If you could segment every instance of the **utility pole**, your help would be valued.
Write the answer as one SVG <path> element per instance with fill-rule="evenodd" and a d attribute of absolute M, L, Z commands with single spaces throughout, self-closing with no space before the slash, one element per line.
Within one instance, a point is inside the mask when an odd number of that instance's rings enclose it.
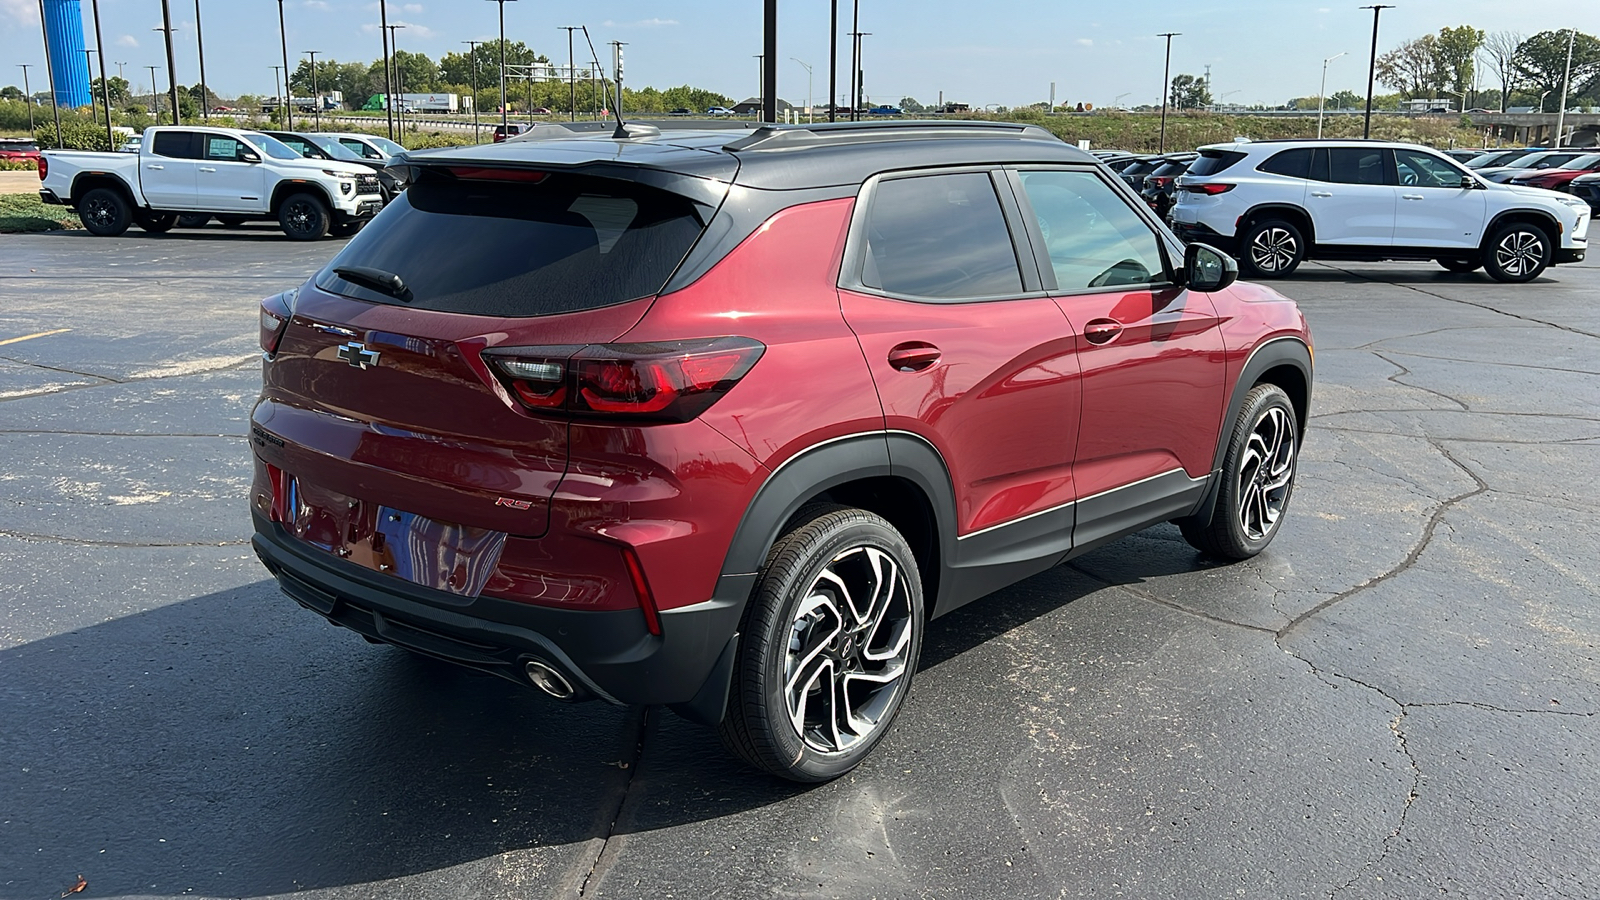
<path fill-rule="evenodd" d="M 174 30 L 171 25 L 170 8 L 170 0 L 162 0 L 163 27 L 155 29 L 163 32 L 167 59 L 167 66 L 169 73 L 169 88 L 171 97 L 173 120 L 172 125 L 180 125 L 179 107 L 172 34 Z"/>
<path fill-rule="evenodd" d="M 314 106 L 315 130 L 320 133 L 320 114 L 322 102 L 318 89 L 315 58 L 320 51 L 309 51 L 302 51 L 310 57 L 310 65 L 312 96 L 312 101 Z"/>
<path fill-rule="evenodd" d="M 284 76 L 285 102 L 282 111 L 285 117 L 281 126 L 293 131 L 293 93 L 291 81 L 292 70 L 288 61 L 285 23 L 284 14 L 284 0 L 278 0 L 279 4 L 280 32 L 280 37 Z"/>
<path fill-rule="evenodd" d="M 159 66 L 145 66 L 150 72 L 152 88 L 151 103 L 152 108 L 151 113 L 153 119 L 159 120 L 159 104 L 158 100 L 159 94 L 155 73 Z"/>
<path fill-rule="evenodd" d="M 791 57 L 791 60 L 796 62 L 804 68 L 807 72 L 808 78 L 807 82 L 808 88 L 807 96 L 808 124 L 811 124 L 814 120 L 814 105 L 812 87 L 812 67 L 800 59 Z"/>
<path fill-rule="evenodd" d="M 209 123 L 209 92 L 206 81 L 203 48 L 203 32 L 201 24 L 201 15 L 200 0 L 195 0 L 196 24 L 201 93 L 201 101 L 203 120 Z M 96 25 L 98 33 L 98 14 Z M 96 8 L 99 0 L 95 0 Z"/>
<path fill-rule="evenodd" d="M 1158 153 L 1164 153 L 1166 124 L 1170 87 L 1170 54 L 1172 38 L 1182 33 L 1163 33 L 1158 35 L 1166 39 L 1166 50 L 1162 92 L 1162 101 Z"/>
<path fill-rule="evenodd" d="M 763 103 L 762 116 L 767 123 L 776 123 L 777 109 L 777 74 L 778 70 L 777 31 L 777 0 L 764 0 L 763 93 Z"/>
<path fill-rule="evenodd" d="M 860 71 L 859 60 L 860 43 L 859 38 L 859 0 L 853 0 L 852 25 L 852 44 L 850 94 L 850 121 L 858 121 L 858 103 L 857 80 Z"/>
<path fill-rule="evenodd" d="M 474 143 L 480 142 L 479 113 L 477 104 L 478 84 L 478 70 L 476 62 L 476 47 L 482 41 L 462 41 L 468 44 L 471 62 L 472 76 L 474 124 Z"/>
<path fill-rule="evenodd" d="M 859 109 L 864 103 L 864 45 L 862 39 L 873 34 L 858 31 L 853 34 L 853 46 L 856 64 L 854 93 L 851 98 L 852 114 L 852 120 L 859 120 Z"/>
<path fill-rule="evenodd" d="M 46 25 L 44 0 L 39 0 L 39 8 L 45 48 L 47 76 L 50 90 L 51 104 L 54 117 L 56 134 L 56 145 L 57 149 L 63 149 L 63 142 L 59 111 L 59 97 L 54 82 L 53 61 L 48 32 Z"/>
<path fill-rule="evenodd" d="M 1373 13 L 1373 26 L 1369 67 L 1369 77 L 1367 90 L 1363 138 L 1369 138 L 1373 104 L 1373 94 L 1375 82 L 1375 75 L 1376 55 L 1378 42 L 1380 10 L 1396 7 L 1392 5 L 1371 5 L 1360 7 L 1364 9 L 1371 9 Z"/>
<path fill-rule="evenodd" d="M 624 56 L 622 48 L 627 43 L 615 40 L 610 42 L 614 49 L 613 70 L 616 83 L 616 95 L 614 111 L 620 128 L 622 121 Z"/>
<path fill-rule="evenodd" d="M 1325 104 L 1326 73 L 1329 63 L 1345 55 L 1346 51 L 1323 60 L 1321 87 L 1319 89 L 1319 109 L 1317 138 L 1323 138 L 1323 119 Z"/>
<path fill-rule="evenodd" d="M 764 112 L 765 104 L 765 71 L 763 54 L 757 54 L 752 56 L 758 60 L 758 90 L 756 97 L 760 106 L 756 113 L 758 121 Z"/>
<path fill-rule="evenodd" d="M 30 64 L 18 64 L 23 71 L 25 100 L 29 111 L 29 135 L 32 137 L 36 128 L 33 109 L 34 105 L 31 93 L 31 87 L 29 82 L 28 71 Z M 111 150 L 115 150 L 114 146 Z"/>
<path fill-rule="evenodd" d="M 109 92 L 109 85 L 106 74 L 105 61 L 99 11 L 99 0 L 93 0 L 92 9 L 95 28 L 96 49 L 100 62 L 99 66 L 102 84 L 102 93 L 106 108 L 106 124 L 109 152 L 117 149 L 111 122 L 111 116 Z M 30 125 L 30 137 L 33 130 Z M 31 105 L 30 107 L 30 123 L 31 121 Z"/>
<path fill-rule="evenodd" d="M 379 1 L 380 14 L 380 34 L 383 45 L 383 55 L 385 80 L 384 93 L 384 105 L 386 114 L 387 136 L 391 141 L 395 140 L 395 133 L 393 93 L 393 78 L 390 60 L 389 33 L 386 12 L 387 3 L 383 0 Z"/>
<path fill-rule="evenodd" d="M 502 125 L 502 132 L 505 137 L 509 137 L 509 112 L 506 85 L 506 54 L 504 4 L 515 0 L 489 0 L 499 4 L 500 59 L 500 82 Z"/>
<path fill-rule="evenodd" d="M 86 71 L 92 73 L 93 67 L 92 55 L 96 52 L 93 48 L 83 50 L 86 60 Z M 91 116 L 97 125 L 99 121 L 95 116 L 94 111 L 94 94 L 91 81 L 90 97 Z M 107 103 L 107 115 L 109 123 L 109 103 Z"/>
<path fill-rule="evenodd" d="M 1565 72 L 1563 79 L 1555 138 L 1555 147 L 1560 149 L 1564 130 L 1564 119 L 1568 93 L 1575 35 L 1575 29 L 1569 28 L 1569 44 Z"/>
<path fill-rule="evenodd" d="M 569 46 L 569 89 L 570 93 L 569 108 L 569 121 L 576 122 L 576 87 L 575 74 L 574 33 L 583 26 L 558 26 L 558 30 L 564 30 L 568 32 Z"/>
<path fill-rule="evenodd" d="M 279 102 L 279 110 L 283 109 L 283 97 L 279 79 L 279 74 L 282 70 L 282 66 L 270 66 L 274 71 L 274 89 Z"/>
<path fill-rule="evenodd" d="M 398 103 L 393 113 L 397 131 L 397 142 L 403 143 L 404 131 L 404 90 L 403 73 L 398 56 L 397 30 L 407 27 L 403 24 L 386 26 L 390 33 L 390 45 L 394 58 L 394 75 L 396 92 L 399 96 Z"/>
<path fill-rule="evenodd" d="M 829 99 L 828 122 L 835 122 L 835 109 L 837 97 L 836 86 L 837 52 L 838 10 L 838 0 L 831 0 L 829 47 Z"/>

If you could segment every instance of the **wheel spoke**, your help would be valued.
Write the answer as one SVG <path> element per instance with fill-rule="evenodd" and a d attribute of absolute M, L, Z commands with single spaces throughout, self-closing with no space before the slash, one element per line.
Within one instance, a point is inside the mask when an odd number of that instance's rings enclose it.
<path fill-rule="evenodd" d="M 1259 541 L 1267 537 L 1281 518 L 1292 484 L 1297 447 L 1294 418 L 1289 410 L 1274 405 L 1260 415 L 1247 439 L 1237 464 L 1236 499 L 1239 526 L 1248 540 Z"/>

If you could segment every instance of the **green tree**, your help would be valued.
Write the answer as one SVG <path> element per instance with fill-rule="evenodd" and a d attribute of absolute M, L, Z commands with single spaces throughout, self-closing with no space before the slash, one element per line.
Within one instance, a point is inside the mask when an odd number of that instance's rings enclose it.
<path fill-rule="evenodd" d="M 1499 110 L 1504 111 L 1507 107 L 1510 96 L 1520 77 L 1515 61 L 1517 51 L 1525 40 L 1525 36 L 1519 32 L 1503 30 L 1487 35 L 1484 44 L 1484 52 L 1490 72 L 1501 82 Z"/>
<path fill-rule="evenodd" d="M 24 99 L 24 93 L 21 88 L 14 85 L 8 85 L 0 89 L 0 100 L 17 101 Z"/>
<path fill-rule="evenodd" d="M 1486 33 L 1467 24 L 1456 28 L 1446 27 L 1441 29 L 1435 42 L 1436 66 L 1445 79 L 1449 90 L 1465 99 L 1467 92 L 1471 90 L 1474 80 L 1474 65 L 1478 51 L 1485 43 Z"/>
<path fill-rule="evenodd" d="M 1178 110 L 1206 108 L 1212 104 L 1212 97 L 1209 87 L 1205 80 L 1188 74 L 1180 74 L 1172 79 L 1170 104 Z"/>
<path fill-rule="evenodd" d="M 1514 65 L 1530 91 L 1536 95 L 1548 91 L 1554 96 L 1560 93 L 1566 69 L 1569 33 L 1565 30 L 1540 32 L 1524 41 L 1518 49 L 1514 58 Z M 1572 42 L 1571 85 L 1568 90 L 1569 99 L 1590 93 L 1600 81 L 1600 39 L 1582 32 L 1574 34 Z"/>
<path fill-rule="evenodd" d="M 1398 47 L 1379 56 L 1376 62 L 1376 77 L 1382 83 L 1399 91 L 1406 99 L 1434 97 L 1441 91 L 1448 78 L 1440 63 L 1441 55 L 1438 48 L 1438 38 L 1430 34 L 1418 39 L 1406 41 Z"/>
<path fill-rule="evenodd" d="M 123 78 L 114 76 L 109 79 L 111 105 L 115 107 L 126 105 L 132 98 L 131 87 L 128 81 Z M 100 79 L 96 78 L 91 81 L 91 93 L 96 99 L 106 96 Z"/>
<path fill-rule="evenodd" d="M 500 41 L 491 39 L 475 47 L 476 57 L 477 83 L 480 90 L 493 85 L 498 96 L 500 57 Z M 469 85 L 473 84 L 473 51 L 446 53 L 439 62 L 440 79 L 449 84 Z M 539 62 L 549 62 L 548 58 L 527 47 L 522 41 L 506 41 L 506 66 L 524 66 Z M 508 73 L 508 93 L 512 93 L 510 83 L 518 80 L 513 73 Z"/>
<path fill-rule="evenodd" d="M 921 113 L 926 111 L 926 107 L 914 98 L 908 96 L 901 99 L 899 105 L 902 110 L 907 113 Z"/>
<path fill-rule="evenodd" d="M 1326 107 L 1332 109 L 1344 109 L 1364 107 L 1364 97 L 1352 91 L 1345 89 L 1328 96 L 1326 100 Z"/>

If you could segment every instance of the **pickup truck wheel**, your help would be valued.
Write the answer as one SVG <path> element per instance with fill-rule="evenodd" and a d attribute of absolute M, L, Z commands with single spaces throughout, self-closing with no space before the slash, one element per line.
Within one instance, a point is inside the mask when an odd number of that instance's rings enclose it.
<path fill-rule="evenodd" d="M 1490 238 L 1484 257 L 1485 270 L 1494 280 L 1511 283 L 1525 283 L 1537 278 L 1550 263 L 1553 253 L 1550 237 L 1539 226 L 1523 223 L 1512 223 L 1497 229 Z"/>
<path fill-rule="evenodd" d="M 118 192 L 109 188 L 97 188 L 90 191 L 76 204 L 80 219 L 86 230 L 97 236 L 119 236 L 126 232 L 132 220 L 132 210 L 126 199 Z"/>
<path fill-rule="evenodd" d="M 180 215 L 177 219 L 177 227 L 189 229 L 204 227 L 210 220 L 211 216 L 208 214 L 188 214 L 186 215 Z"/>
<path fill-rule="evenodd" d="M 336 225 L 331 228 L 331 234 L 335 237 L 343 238 L 352 236 L 358 233 L 363 227 L 366 220 L 353 220 Z"/>
<path fill-rule="evenodd" d="M 240 226 L 246 221 L 244 217 L 240 216 L 218 216 L 217 218 L 220 224 L 228 228 L 235 228 Z"/>
<path fill-rule="evenodd" d="M 288 237 L 294 240 L 307 241 L 319 240 L 327 235 L 331 224 L 331 216 L 325 202 L 310 193 L 298 193 L 290 196 L 281 205 L 278 216 L 281 228 Z"/>
<path fill-rule="evenodd" d="M 133 220 L 135 225 L 148 233 L 155 234 L 162 234 L 170 231 L 177 221 L 178 217 L 176 214 L 141 211 L 134 212 Z"/>

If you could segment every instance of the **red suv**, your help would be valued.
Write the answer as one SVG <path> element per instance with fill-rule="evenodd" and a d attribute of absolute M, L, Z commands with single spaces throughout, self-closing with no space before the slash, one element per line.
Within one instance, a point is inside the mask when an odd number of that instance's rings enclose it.
<path fill-rule="evenodd" d="M 718 729 L 727 747 L 750 763 L 792 780 L 822 781 L 852 769 L 883 735 L 909 688 L 928 620 L 1135 530 L 1171 519 L 1194 545 L 1219 558 L 1248 558 L 1273 540 L 1289 501 L 1313 377 L 1310 336 L 1296 305 L 1267 289 L 1236 283 L 1233 260 L 1201 244 L 1184 248 L 1101 163 L 1035 127 L 993 123 L 890 122 L 662 133 L 649 126 L 399 156 L 409 188 L 305 285 L 261 304 L 264 391 L 252 414 L 254 548 L 296 602 L 368 638 L 502 676 L 560 699 L 662 705 Z"/>

